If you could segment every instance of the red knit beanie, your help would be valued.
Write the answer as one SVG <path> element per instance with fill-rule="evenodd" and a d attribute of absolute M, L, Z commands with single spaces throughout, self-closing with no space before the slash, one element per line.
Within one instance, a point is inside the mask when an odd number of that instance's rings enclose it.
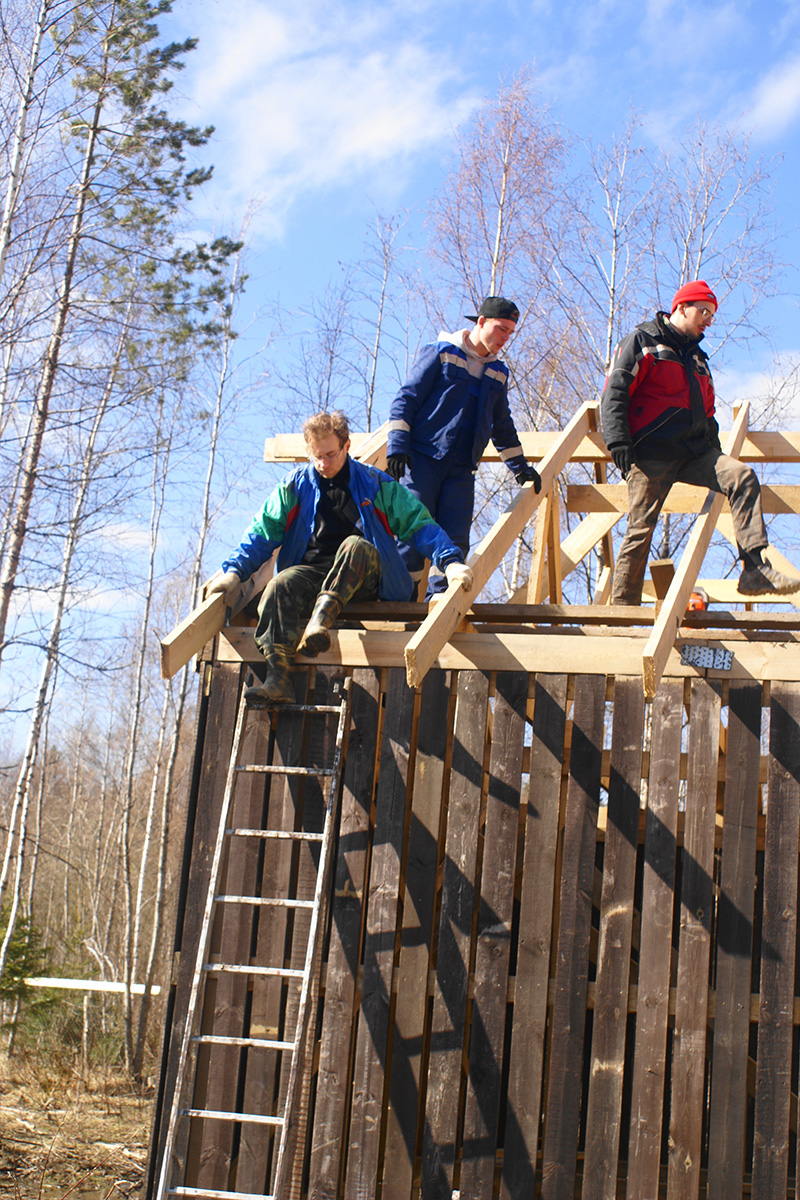
<path fill-rule="evenodd" d="M 718 305 L 717 298 L 706 282 L 702 280 L 689 281 L 679 288 L 673 298 L 671 312 L 672 314 L 679 305 L 685 303 L 690 304 L 700 301 L 712 302 L 717 309 Z"/>

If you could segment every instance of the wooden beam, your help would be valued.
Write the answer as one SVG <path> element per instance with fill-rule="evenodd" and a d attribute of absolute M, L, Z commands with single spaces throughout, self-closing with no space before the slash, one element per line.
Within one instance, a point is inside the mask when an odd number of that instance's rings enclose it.
<path fill-rule="evenodd" d="M 482 631 L 454 634 L 442 648 L 433 665 L 443 670 L 466 669 L 617 675 L 641 672 L 643 636 L 610 631 L 606 634 L 579 633 L 558 635 L 547 632 L 495 633 Z M 712 678 L 800 681 L 800 642 L 787 633 L 781 640 L 747 641 L 718 638 L 708 642 L 698 630 L 682 639 L 731 650 L 733 657 L 730 671 L 705 670 L 681 663 L 679 651 L 671 647 L 663 675 L 684 678 L 702 675 Z M 341 629 L 333 631 L 331 649 L 313 660 L 317 665 L 343 664 L 349 667 L 402 667 L 409 633 L 401 631 L 376 633 Z M 255 646 L 252 628 L 225 627 L 218 641 L 218 662 L 257 662 L 262 660 Z"/>
<path fill-rule="evenodd" d="M 411 638 L 405 652 L 407 679 L 410 688 L 418 686 L 475 598 L 486 584 L 504 555 L 519 535 L 553 485 L 555 478 L 569 461 L 588 428 L 590 410 L 597 409 L 596 401 L 582 406 L 574 416 L 541 466 L 542 491 L 536 495 L 532 483 L 524 485 L 477 548 L 469 561 L 475 579 L 472 593 L 467 593 L 457 584 L 451 585 L 420 628 Z"/>
<path fill-rule="evenodd" d="M 544 598 L 544 573 L 552 520 L 554 496 L 554 488 L 551 488 L 546 495 L 542 497 L 536 518 L 529 576 L 525 590 L 525 598 L 528 604 L 541 604 Z"/>
<path fill-rule="evenodd" d="M 555 481 L 550 495 L 550 517 L 547 527 L 548 592 L 551 603 L 562 604 L 562 584 L 560 538 L 560 508 L 557 481 Z"/>
<path fill-rule="evenodd" d="M 721 511 L 724 497 L 718 493 L 708 492 L 700 514 L 695 522 L 679 565 L 664 601 L 655 626 L 645 648 L 642 664 L 645 697 L 653 699 L 666 663 L 672 649 L 691 594 Z M 739 411 L 725 446 L 725 452 L 732 457 L 737 457 L 745 437 L 749 412 L 749 404 L 743 404 Z"/>
<path fill-rule="evenodd" d="M 627 512 L 627 485 L 576 484 L 567 486 L 566 511 L 583 513 L 604 512 L 616 512 L 621 515 Z M 798 515 L 800 511 L 800 485 L 762 485 L 762 508 L 767 515 L 779 514 Z M 672 487 L 661 511 L 665 513 L 696 513 L 701 508 L 707 490 L 697 486 L 677 483 Z M 723 498 L 723 507 L 730 511 L 727 500 Z"/>
<path fill-rule="evenodd" d="M 274 562 L 271 558 L 249 579 L 242 583 L 231 606 L 226 607 L 223 593 L 215 593 L 207 597 L 160 642 L 161 677 L 165 679 L 171 677 L 221 631 L 227 621 L 243 609 L 253 596 L 257 595 L 266 585 L 273 572 Z M 221 572 L 219 572 L 204 584 L 204 593 Z"/>
<path fill-rule="evenodd" d="M 800 461 L 800 432 L 784 432 L 750 431 L 746 436 L 739 458 L 743 461 L 758 463 L 768 462 L 787 463 Z M 306 447 L 301 433 L 279 435 L 266 439 L 264 461 L 287 463 L 303 461 L 307 456 Z M 530 460 L 537 462 L 548 455 L 561 436 L 559 432 L 527 431 L 519 435 L 524 454 Z M 574 462 L 607 464 L 610 460 L 601 433 L 589 431 L 576 448 L 572 457 Z M 353 456 L 361 458 L 361 445 L 376 437 L 383 436 L 384 426 L 373 433 L 352 432 L 351 436 Z M 483 462 L 500 462 L 499 454 L 490 443 L 483 457 Z"/>

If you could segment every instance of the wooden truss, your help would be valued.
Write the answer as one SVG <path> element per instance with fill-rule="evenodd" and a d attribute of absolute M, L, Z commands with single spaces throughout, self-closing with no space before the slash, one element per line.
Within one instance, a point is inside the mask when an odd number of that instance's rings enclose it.
<path fill-rule="evenodd" d="M 363 623 L 356 636 L 343 629 L 320 662 L 396 666 L 400 645 L 409 687 L 418 688 L 433 665 L 444 666 L 465 655 L 470 665 L 499 666 L 511 653 L 516 664 L 531 670 L 593 670 L 605 673 L 612 659 L 629 672 L 631 660 L 638 661 L 645 697 L 652 700 L 669 661 L 671 674 L 692 673 L 675 670 L 676 648 L 683 630 L 722 624 L 740 631 L 751 627 L 747 612 L 705 615 L 706 621 L 687 618 L 687 604 L 694 589 L 702 586 L 712 604 L 752 604 L 751 598 L 739 595 L 735 580 L 701 578 L 700 572 L 715 529 L 736 545 L 729 508 L 723 497 L 696 487 L 675 485 L 662 511 L 697 515 L 679 562 L 653 565 L 641 607 L 620 609 L 608 604 L 613 566 L 611 532 L 627 511 L 627 488 L 605 482 L 609 455 L 598 428 L 598 403 L 583 404 L 563 432 L 529 432 L 521 437 L 526 456 L 537 464 L 543 483 L 538 495 L 529 484 L 520 489 L 468 560 L 476 582 L 470 594 L 455 583 L 432 605 L 363 605 L 353 612 Z M 219 660 L 255 657 L 251 632 L 235 624 L 236 616 L 264 586 L 273 570 L 270 562 L 242 587 L 234 605 L 227 611 L 220 593 L 206 599 L 162 641 L 162 675 L 168 678 L 217 638 L 213 656 Z M 800 433 L 758 432 L 748 430 L 749 405 L 738 408 L 732 429 L 722 440 L 726 452 L 756 465 L 800 462 Z M 529 578 L 505 606 L 475 603 L 506 554 L 533 523 L 533 550 Z M 599 564 L 591 608 L 561 604 L 563 580 L 595 551 Z M 763 486 L 764 513 L 800 515 L 800 485 Z M 372 434 L 352 436 L 352 454 L 362 461 L 385 467 L 386 426 Z M 266 461 L 291 463 L 306 458 L 302 435 L 280 435 L 266 442 Z M 571 462 L 592 465 L 595 482 L 558 488 L 559 476 Z M 798 592 L 769 601 L 800 607 L 800 572 L 774 547 L 768 549 L 770 560 L 778 569 L 798 576 Z M 555 643 L 552 626 L 574 630 L 576 623 L 605 637 L 580 643 L 572 636 Z M 569 512 L 582 514 L 582 521 L 561 541 L 560 531 L 560 495 Z M 776 677 L 800 680 L 800 662 L 793 642 L 790 656 Z M 743 674 L 765 678 L 763 656 L 750 668 L 740 645 L 736 653 Z M 777 622 L 788 629 L 799 628 L 796 616 Z M 636 627 L 650 627 L 644 646 Z M 478 631 L 479 613 L 487 628 Z M 580 666 L 566 665 L 577 656 Z M 503 632 L 490 632 L 502 623 Z M 485 639 L 479 650 L 474 640 Z"/>

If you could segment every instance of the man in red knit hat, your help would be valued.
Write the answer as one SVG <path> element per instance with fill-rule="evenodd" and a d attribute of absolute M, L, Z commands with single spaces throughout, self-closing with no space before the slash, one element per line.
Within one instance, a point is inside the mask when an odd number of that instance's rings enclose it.
<path fill-rule="evenodd" d="M 639 605 L 652 536 L 666 496 L 675 481 L 698 485 L 725 494 L 730 504 L 742 567 L 738 588 L 741 595 L 748 597 L 790 593 L 800 589 L 800 580 L 781 574 L 761 556 L 769 541 L 763 517 L 759 481 L 751 468 L 722 452 L 715 412 L 714 388 L 707 356 L 699 345 L 717 310 L 717 297 L 705 281 L 696 279 L 681 286 L 673 297 L 671 313 L 658 312 L 653 320 L 642 323 L 616 347 L 601 400 L 602 431 L 613 460 L 628 485 L 628 523 L 615 566 L 611 600 L 613 604 Z"/>

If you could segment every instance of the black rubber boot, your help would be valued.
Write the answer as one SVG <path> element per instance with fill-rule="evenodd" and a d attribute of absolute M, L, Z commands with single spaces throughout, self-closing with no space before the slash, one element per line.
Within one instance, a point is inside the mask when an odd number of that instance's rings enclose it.
<path fill-rule="evenodd" d="M 321 592 L 318 597 L 313 611 L 298 647 L 298 653 L 308 657 L 315 657 L 319 654 L 329 649 L 331 640 L 330 635 L 330 629 L 338 617 L 343 607 L 339 597 L 331 593 Z"/>

